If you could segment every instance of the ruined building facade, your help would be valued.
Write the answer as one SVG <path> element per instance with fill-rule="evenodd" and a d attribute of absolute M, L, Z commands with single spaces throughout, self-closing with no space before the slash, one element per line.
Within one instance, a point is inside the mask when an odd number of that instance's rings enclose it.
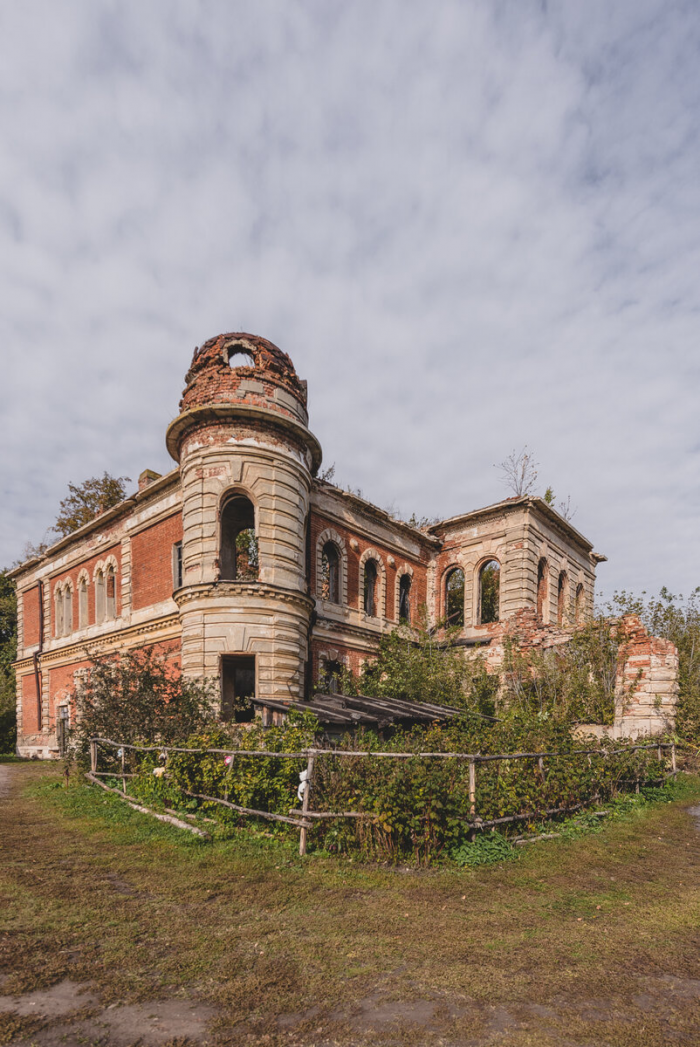
<path fill-rule="evenodd" d="M 47 757 L 58 753 L 76 675 L 89 664 L 90 650 L 112 651 L 157 643 L 180 659 L 185 675 L 219 680 L 222 717 L 240 716 L 241 701 L 253 695 L 283 703 L 303 699 L 319 686 L 331 689 L 342 666 L 356 671 L 384 633 L 426 612 L 430 622 L 450 621 L 467 647 L 499 639 L 509 621 L 528 613 L 539 627 L 568 626 L 592 613 L 597 556 L 590 542 L 540 498 L 525 497 L 508 500 L 419 529 L 318 478 L 322 449 L 308 426 L 306 383 L 298 378 L 290 358 L 267 340 L 244 333 L 214 337 L 194 352 L 178 416 L 167 429 L 167 447 L 176 465 L 166 476 L 144 471 L 136 493 L 14 571 L 18 594 L 17 696 L 19 752 Z"/>

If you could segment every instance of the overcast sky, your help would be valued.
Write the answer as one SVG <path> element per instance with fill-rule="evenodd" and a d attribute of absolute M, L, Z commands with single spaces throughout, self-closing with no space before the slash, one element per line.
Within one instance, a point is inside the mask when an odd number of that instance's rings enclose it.
<path fill-rule="evenodd" d="M 289 353 L 309 387 L 311 425 L 340 481 L 382 506 L 429 516 L 448 516 L 493 502 L 507 494 L 493 465 L 527 444 L 540 462 L 540 481 L 578 508 L 573 522 L 610 560 L 599 568 L 598 591 L 667 587 L 686 593 L 700 582 L 700 403 L 700 4 L 670 0 L 253 0 L 0 0 L 0 337 L 2 373 L 0 564 L 10 564 L 51 525 L 68 484 L 105 471 L 135 479 L 143 468 L 170 469 L 163 433 L 176 408 L 194 346 L 225 330 L 263 334 Z"/>

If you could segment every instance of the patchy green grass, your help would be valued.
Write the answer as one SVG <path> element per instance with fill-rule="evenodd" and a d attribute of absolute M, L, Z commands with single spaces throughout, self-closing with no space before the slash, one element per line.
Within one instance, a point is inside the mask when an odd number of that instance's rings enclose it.
<path fill-rule="evenodd" d="M 0 802 L 0 834 L 4 847 L 0 865 L 1 959 L 5 994 L 29 991 L 68 978 L 96 986 L 105 1004 L 181 996 L 206 1000 L 219 1008 L 210 1042 L 287 1044 L 478 1043 L 518 1045 L 608 1044 L 612 1047 L 652 1047 L 672 1041 L 693 1044 L 700 1040 L 700 834 L 686 808 L 700 801 L 700 779 L 682 778 L 671 802 L 630 803 L 608 825 L 574 828 L 563 837 L 519 849 L 518 860 L 470 867 L 386 868 L 320 855 L 298 859 L 296 839 L 241 828 L 208 843 L 130 810 L 120 799 L 77 782 L 65 789 L 60 767 L 31 764 L 6 769 L 15 783 L 14 798 Z"/>

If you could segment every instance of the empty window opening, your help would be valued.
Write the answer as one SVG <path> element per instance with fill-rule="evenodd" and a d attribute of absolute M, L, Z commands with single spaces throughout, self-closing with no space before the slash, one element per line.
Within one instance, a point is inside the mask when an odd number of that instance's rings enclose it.
<path fill-rule="evenodd" d="M 498 622 L 500 617 L 500 564 L 494 560 L 490 560 L 483 565 L 479 574 L 479 624 L 489 624 Z"/>
<path fill-rule="evenodd" d="M 577 586 L 575 597 L 575 620 L 577 624 L 583 622 L 585 603 L 585 595 L 583 582 Z"/>
<path fill-rule="evenodd" d="M 448 573 L 445 584 L 445 611 L 446 623 L 448 627 L 464 627 L 464 610 L 465 580 L 464 571 L 460 568 L 455 568 Z"/>
<path fill-rule="evenodd" d="M 116 576 L 114 567 L 109 565 L 105 573 L 105 619 L 112 620 L 116 618 Z"/>
<path fill-rule="evenodd" d="M 255 655 L 222 656 L 221 703 L 221 719 L 225 721 L 250 722 L 254 719 L 255 710 L 251 700 L 256 697 L 256 674 Z"/>
<path fill-rule="evenodd" d="M 255 531 L 255 520 L 253 503 L 246 497 L 241 495 L 235 495 L 225 503 L 221 515 L 220 578 L 224 580 L 257 581 L 259 568 L 258 541 Z"/>
<path fill-rule="evenodd" d="M 328 542 L 323 546 L 321 558 L 320 597 L 336 604 L 340 602 L 340 588 L 339 584 L 340 564 L 340 556 L 337 546 L 332 542 Z"/>
<path fill-rule="evenodd" d="M 565 620 L 567 608 L 568 578 L 566 572 L 562 571 L 559 575 L 558 583 L 557 602 L 557 621 L 559 625 L 563 624 Z"/>
<path fill-rule="evenodd" d="M 410 625 L 411 617 L 411 603 L 410 596 L 412 579 L 410 575 L 406 574 L 401 576 L 399 583 L 399 621 Z"/>
<path fill-rule="evenodd" d="M 65 636 L 72 632 L 73 625 L 72 616 L 72 591 L 70 587 L 67 587 L 64 591 L 63 625 L 63 632 Z"/>
<path fill-rule="evenodd" d="M 105 615 L 105 593 L 104 574 L 100 569 L 95 576 L 95 599 L 96 623 L 100 624 L 104 621 Z"/>
<path fill-rule="evenodd" d="M 58 590 L 55 595 L 55 636 L 59 637 L 63 635 L 64 604 L 62 591 Z"/>
<path fill-rule="evenodd" d="M 369 559 L 364 566 L 364 610 L 366 615 L 370 617 L 376 617 L 377 612 L 376 607 L 376 594 L 378 573 L 376 561 Z"/>
<path fill-rule="evenodd" d="M 340 693 L 343 675 L 343 664 L 337 660 L 331 660 L 325 659 L 322 663 L 322 670 L 320 676 L 320 683 L 323 693 L 332 694 Z"/>
<path fill-rule="evenodd" d="M 183 581 L 183 570 L 182 541 L 174 543 L 172 551 L 173 581 L 173 589 L 177 590 L 182 587 Z"/>
<path fill-rule="evenodd" d="M 235 343 L 225 347 L 224 352 L 226 361 L 232 369 L 243 368 L 255 368 L 255 360 L 247 347 L 241 343 Z"/>
<path fill-rule="evenodd" d="M 537 587 L 537 615 L 544 620 L 548 596 L 548 561 L 543 557 L 539 562 L 538 566 Z"/>
<path fill-rule="evenodd" d="M 87 581 L 84 577 L 79 584 L 78 595 L 79 628 L 82 629 L 88 627 L 88 588 Z"/>

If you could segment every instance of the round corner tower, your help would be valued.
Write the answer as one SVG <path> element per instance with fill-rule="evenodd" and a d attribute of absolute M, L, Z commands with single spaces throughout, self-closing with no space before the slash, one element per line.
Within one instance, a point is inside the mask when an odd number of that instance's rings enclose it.
<path fill-rule="evenodd" d="M 177 418 L 169 426 L 166 439 L 169 452 L 180 466 L 183 517 L 182 586 L 175 594 L 182 624 L 182 667 L 186 676 L 217 678 L 222 680 L 222 708 L 232 716 L 243 698 L 252 696 L 282 701 L 302 698 L 312 601 L 308 593 L 306 570 L 306 538 L 311 480 L 321 461 L 321 447 L 308 428 L 306 384 L 299 379 L 289 357 L 269 341 L 249 334 L 233 333 L 213 337 L 194 352 Z"/>

